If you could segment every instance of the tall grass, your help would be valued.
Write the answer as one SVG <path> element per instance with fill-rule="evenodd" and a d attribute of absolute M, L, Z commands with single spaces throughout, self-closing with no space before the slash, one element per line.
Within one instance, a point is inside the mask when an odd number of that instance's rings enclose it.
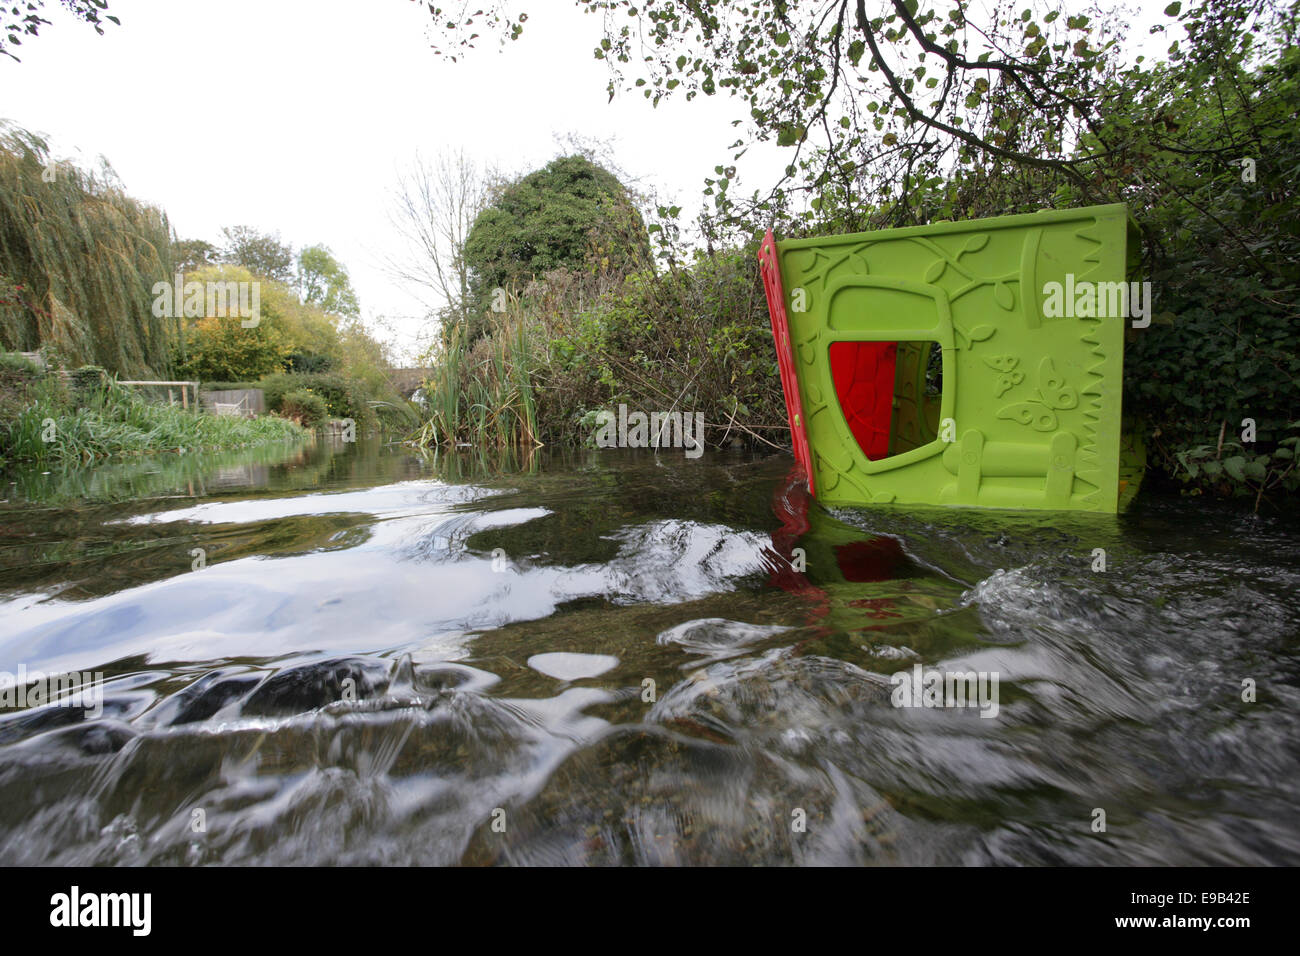
<path fill-rule="evenodd" d="M 152 315 L 153 283 L 172 280 L 170 226 L 162 211 L 126 196 L 107 162 L 96 172 L 54 160 L 46 140 L 0 120 L 0 347 L 23 352 L 51 347 L 70 367 L 93 364 L 132 378 L 171 378 L 171 350 L 181 332 L 177 320 Z"/>
<path fill-rule="evenodd" d="M 138 455 L 166 451 L 227 449 L 304 439 L 308 432 L 288 420 L 272 417 L 249 419 L 219 416 L 177 406 L 149 403 L 126 388 L 110 382 L 101 388 L 75 394 L 55 378 L 47 378 L 29 387 L 24 406 L 0 420 L 0 463 L 19 462 L 66 464 L 122 455 Z"/>
<path fill-rule="evenodd" d="M 468 346 L 461 326 L 450 328 L 428 386 L 428 420 L 411 438 L 420 444 L 453 445 L 460 443 L 501 447 L 516 445 L 531 446 L 541 445 L 537 423 L 537 403 L 533 382 L 535 366 L 531 333 L 532 325 L 525 314 L 506 312 L 495 318 L 491 332 Z"/>
<path fill-rule="evenodd" d="M 370 400 L 366 403 L 376 415 L 381 426 L 385 431 L 403 433 L 421 426 L 423 419 L 418 406 L 409 401 L 399 397 L 397 401 Z"/>
<path fill-rule="evenodd" d="M 462 326 L 454 325 L 449 328 L 443 338 L 442 348 L 435 360 L 434 374 L 425 387 L 428 415 L 426 422 L 410 439 L 419 445 L 454 445 L 461 434 L 461 379 L 465 353 L 465 335 Z"/>

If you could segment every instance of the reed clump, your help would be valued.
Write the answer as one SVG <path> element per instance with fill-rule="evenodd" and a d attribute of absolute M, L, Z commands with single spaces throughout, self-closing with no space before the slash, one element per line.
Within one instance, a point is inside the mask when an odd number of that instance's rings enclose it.
<path fill-rule="evenodd" d="M 426 384 L 426 420 L 413 438 L 420 444 L 441 445 L 536 446 L 542 444 L 538 427 L 535 379 L 541 343 L 535 340 L 539 327 L 535 317 L 518 310 L 488 314 L 488 333 L 470 342 L 463 326 L 449 326 L 435 357 L 434 375 Z"/>

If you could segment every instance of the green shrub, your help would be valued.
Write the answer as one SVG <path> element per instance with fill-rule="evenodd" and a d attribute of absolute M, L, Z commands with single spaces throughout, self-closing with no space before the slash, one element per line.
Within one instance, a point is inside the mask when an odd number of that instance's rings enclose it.
<path fill-rule="evenodd" d="M 491 332 L 492 295 L 497 288 L 521 291 L 534 279 L 558 269 L 622 276 L 642 266 L 651 258 L 647 229 L 630 194 L 613 174 L 581 155 L 560 157 L 503 188 L 475 219 L 462 251 L 473 285 L 463 331 L 468 344 Z"/>
<path fill-rule="evenodd" d="M 1229 440 L 1219 444 L 1198 446 L 1181 450 L 1174 455 L 1180 467 L 1176 475 L 1192 494 L 1211 492 L 1226 496 L 1249 496 L 1254 498 L 1256 511 L 1266 492 L 1278 490 L 1293 493 L 1300 489 L 1300 471 L 1295 470 L 1297 455 L 1300 451 L 1300 419 L 1286 424 L 1270 437 L 1270 441 L 1245 443 Z"/>
<path fill-rule="evenodd" d="M 297 350 L 289 353 L 282 364 L 287 372 L 299 374 L 317 374 L 337 371 L 338 363 L 337 359 L 330 355 Z"/>
<path fill-rule="evenodd" d="M 264 377 L 257 386 L 263 389 L 267 410 L 281 412 L 284 398 L 290 393 L 308 389 L 324 401 L 329 416 L 335 418 L 350 418 L 355 422 L 359 432 L 371 431 L 378 425 L 375 413 L 369 406 L 363 385 L 359 381 L 332 373 L 314 374 L 296 374 L 282 373 Z"/>
<path fill-rule="evenodd" d="M 285 394 L 280 402 L 278 411 L 281 416 L 294 420 L 305 427 L 313 428 L 325 422 L 330 416 L 324 399 L 319 395 L 307 389 L 300 389 Z"/>
<path fill-rule="evenodd" d="M 75 396 L 80 400 L 85 400 L 104 391 L 109 385 L 109 376 L 101 366 L 87 365 L 74 370 L 70 374 L 70 385 Z"/>
<path fill-rule="evenodd" d="M 585 440 L 592 430 L 583 424 L 582 414 L 626 402 L 631 408 L 703 412 L 713 442 L 738 437 L 755 444 L 788 442 L 783 398 L 755 255 L 747 248 L 700 256 L 690 268 L 656 274 L 648 271 L 629 276 L 618 290 L 578 312 L 552 336 L 549 362 L 544 370 L 538 416 L 543 439 Z"/>

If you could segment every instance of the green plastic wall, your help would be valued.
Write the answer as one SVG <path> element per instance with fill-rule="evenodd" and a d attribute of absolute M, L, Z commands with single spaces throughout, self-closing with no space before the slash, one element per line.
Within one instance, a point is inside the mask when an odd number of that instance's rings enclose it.
<path fill-rule="evenodd" d="M 1130 319 L 1110 285 L 1102 286 L 1090 309 L 1084 289 L 1129 281 L 1130 220 L 1124 204 L 1103 206 L 776 243 L 818 500 L 827 505 L 891 502 L 1115 512 L 1119 499 L 1123 336 Z M 890 341 L 922 344 L 901 354 L 893 420 L 910 430 L 891 441 L 891 457 L 869 461 L 851 435 L 832 382 L 828 349 L 834 341 Z M 923 349 L 926 342 L 937 342 L 942 350 L 942 392 L 935 410 L 924 400 Z M 1061 316 L 1046 314 L 1048 283 L 1061 283 Z M 1076 295 L 1065 301 L 1067 281 Z"/>

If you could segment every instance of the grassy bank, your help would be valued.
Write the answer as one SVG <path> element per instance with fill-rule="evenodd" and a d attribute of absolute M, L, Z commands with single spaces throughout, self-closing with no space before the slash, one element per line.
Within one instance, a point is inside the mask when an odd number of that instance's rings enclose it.
<path fill-rule="evenodd" d="M 34 367 L 7 357 L 0 367 L 0 465 L 19 462 L 65 464 L 111 457 L 162 452 L 232 449 L 276 442 L 301 441 L 309 432 L 286 419 L 274 417 L 247 419 L 216 416 L 175 406 L 151 403 L 108 379 L 65 383 L 55 376 L 44 376 Z"/>

